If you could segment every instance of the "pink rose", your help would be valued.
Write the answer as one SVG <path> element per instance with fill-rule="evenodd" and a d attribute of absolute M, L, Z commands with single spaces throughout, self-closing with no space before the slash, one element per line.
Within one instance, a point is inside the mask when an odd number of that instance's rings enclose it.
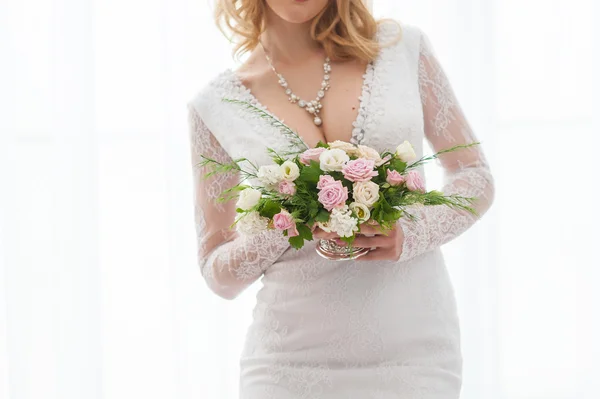
<path fill-rule="evenodd" d="M 278 188 L 279 193 L 287 195 L 294 195 L 296 192 L 296 187 L 294 183 L 289 181 L 284 180 L 279 183 Z"/>
<path fill-rule="evenodd" d="M 286 230 L 292 228 L 295 224 L 293 218 L 290 213 L 284 210 L 283 210 L 279 213 L 275 215 L 274 214 L 273 221 L 274 227 L 279 230 Z"/>
<path fill-rule="evenodd" d="M 375 161 L 362 158 L 357 158 L 359 159 L 349 161 L 343 166 L 342 171 L 345 178 L 353 182 L 362 182 L 371 180 L 371 178 L 378 175 L 377 171 L 373 170 L 375 165 Z"/>
<path fill-rule="evenodd" d="M 406 184 L 407 188 L 411 191 L 418 191 L 423 193 L 426 191 L 425 184 L 422 177 L 418 171 L 414 170 L 410 170 L 405 176 Z"/>
<path fill-rule="evenodd" d="M 299 158 L 301 163 L 306 164 L 304 165 L 309 165 L 311 160 L 318 162 L 319 162 L 319 158 L 321 153 L 326 150 L 326 148 L 320 147 L 318 148 L 312 148 L 307 150 L 301 154 Z"/>
<path fill-rule="evenodd" d="M 273 224 L 276 229 L 281 230 L 287 230 L 288 236 L 291 237 L 296 236 L 299 234 L 297 230 L 296 225 L 293 218 L 289 212 L 283 210 L 279 213 L 273 216 Z"/>
<path fill-rule="evenodd" d="M 287 230 L 287 236 L 290 237 L 298 236 L 299 234 L 299 233 L 295 224 L 294 225 L 292 228 L 288 229 Z"/>
<path fill-rule="evenodd" d="M 339 207 L 344 205 L 348 198 L 348 191 L 347 187 L 344 187 L 340 181 L 334 181 L 334 182 L 327 184 L 319 191 L 318 195 L 318 199 L 321 204 L 330 212 L 333 208 Z"/>
<path fill-rule="evenodd" d="M 395 186 L 401 185 L 401 184 L 405 182 L 405 178 L 398 172 L 394 170 L 389 170 L 388 168 L 387 172 L 387 176 L 386 180 L 390 185 Z"/>
<path fill-rule="evenodd" d="M 335 180 L 332 176 L 328 175 L 321 175 L 318 182 L 317 187 L 319 190 L 324 188 L 327 185 L 335 182 Z"/>

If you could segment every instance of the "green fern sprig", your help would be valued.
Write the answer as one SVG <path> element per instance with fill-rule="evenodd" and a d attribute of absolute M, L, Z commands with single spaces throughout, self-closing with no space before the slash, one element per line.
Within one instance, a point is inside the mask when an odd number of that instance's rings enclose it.
<path fill-rule="evenodd" d="M 423 157 L 417 161 L 407 166 L 407 170 L 421 165 L 429 161 L 436 159 L 441 155 L 447 153 L 456 151 L 462 149 L 466 149 L 480 144 L 480 142 L 473 142 L 473 143 L 461 145 L 457 145 L 440 151 L 432 155 Z"/>
<path fill-rule="evenodd" d="M 216 174 L 227 173 L 234 171 L 239 172 L 242 179 L 256 178 L 257 176 L 256 172 L 258 168 L 255 164 L 246 158 L 241 158 L 225 163 L 216 160 L 202 155 L 199 156 L 204 160 L 194 165 L 197 167 L 211 167 L 210 171 L 204 174 L 204 178 L 208 178 Z M 248 162 L 253 168 L 255 172 L 246 170 L 239 165 L 243 162 Z"/>
<path fill-rule="evenodd" d="M 309 148 L 301 137 L 287 125 L 264 110 L 248 102 L 229 98 L 223 98 L 223 101 L 226 102 L 240 105 L 244 107 L 248 110 L 255 113 L 260 117 L 270 123 L 270 125 L 280 130 L 281 133 L 289 139 L 292 145 L 297 147 L 298 151 L 291 151 L 282 155 L 290 155 L 297 154 L 306 150 Z"/>
<path fill-rule="evenodd" d="M 432 191 L 424 193 L 414 191 L 405 193 L 402 199 L 402 206 L 407 206 L 415 204 L 422 204 L 427 206 L 440 205 L 444 205 L 456 209 L 466 211 L 474 215 L 477 215 L 477 211 L 472 207 L 477 198 L 470 197 L 466 197 L 454 194 L 448 195 L 438 191 Z"/>

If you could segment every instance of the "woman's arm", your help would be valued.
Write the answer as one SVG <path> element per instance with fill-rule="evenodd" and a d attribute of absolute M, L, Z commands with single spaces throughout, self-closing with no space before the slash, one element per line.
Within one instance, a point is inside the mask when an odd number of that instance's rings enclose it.
<path fill-rule="evenodd" d="M 217 202 L 223 191 L 237 184 L 239 180 L 238 173 L 216 174 L 208 178 L 203 177 L 210 171 L 207 167 L 199 166 L 203 155 L 218 161 L 226 163 L 232 160 L 203 122 L 192 105 L 188 104 L 190 143 L 194 182 L 194 204 L 197 239 L 197 257 L 201 272 L 209 287 L 218 295 L 227 299 L 232 299 L 261 276 L 264 271 L 278 259 L 289 246 L 288 240 L 279 231 L 271 230 L 250 237 L 237 235 L 230 227 L 235 220 L 235 201 L 221 203 Z"/>
<path fill-rule="evenodd" d="M 429 206 L 417 205 L 406 207 L 406 211 L 417 218 L 413 220 L 406 217 L 401 218 L 395 228 L 383 235 L 376 227 L 362 226 L 360 235 L 354 241 L 354 246 L 376 248 L 358 260 L 395 260 L 406 261 L 442 245 L 459 236 L 477 221 L 491 206 L 494 196 L 494 181 L 481 146 L 474 146 L 469 148 L 439 155 L 439 160 L 444 170 L 444 185 L 441 191 L 446 195 L 457 195 L 476 198 L 472 206 L 477 212 L 477 216 L 465 211 L 443 205 Z M 418 67 L 418 76 L 424 119 L 424 129 L 426 138 L 435 152 L 459 145 L 469 144 L 478 141 L 459 105 L 444 71 L 435 57 L 426 36 L 421 32 Z M 328 239 L 337 237 L 336 233 L 328 233 L 316 228 L 314 235 L 318 238 Z M 338 241 L 341 246 L 345 243 Z"/>
<path fill-rule="evenodd" d="M 494 181 L 480 144 L 465 150 L 442 154 L 439 159 L 444 171 L 444 185 L 442 190 L 446 195 L 455 194 L 467 197 L 475 197 L 474 209 L 478 212 L 478 216 L 442 205 L 422 207 L 416 206 L 408 207 L 407 211 L 418 218 L 414 221 L 404 218 L 400 219 L 400 225 L 405 235 L 400 260 L 408 260 L 450 241 L 461 234 L 477 221 L 491 206 L 494 196 Z M 424 118 L 425 137 L 436 152 L 460 144 L 468 144 L 477 140 L 462 111 L 445 74 L 434 54 L 426 36 L 421 34 L 418 75 Z"/>

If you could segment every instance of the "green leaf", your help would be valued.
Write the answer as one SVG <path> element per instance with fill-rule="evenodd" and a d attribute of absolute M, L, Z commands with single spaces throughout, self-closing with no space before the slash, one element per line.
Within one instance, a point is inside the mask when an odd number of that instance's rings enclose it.
<path fill-rule="evenodd" d="M 296 227 L 299 233 L 300 234 L 298 235 L 304 239 L 309 241 L 313 239 L 312 231 L 304 224 L 302 223 L 298 223 L 297 222 Z"/>
<path fill-rule="evenodd" d="M 392 158 L 389 163 L 388 169 L 393 170 L 394 170 L 400 173 L 404 172 L 407 166 L 407 164 L 401 160 L 397 158 Z"/>
<path fill-rule="evenodd" d="M 330 212 L 324 209 L 321 209 L 318 213 L 316 217 L 315 216 L 315 221 L 324 223 L 328 221 L 329 221 L 330 216 Z"/>
<path fill-rule="evenodd" d="M 259 214 L 264 217 L 266 217 L 270 219 L 275 215 L 280 212 L 281 208 L 280 204 L 274 201 L 267 199 L 264 203 L 262 207 L 259 211 Z"/>
<path fill-rule="evenodd" d="M 304 244 L 304 238 L 300 236 L 296 236 L 294 237 L 290 237 L 288 240 L 290 244 L 293 248 L 298 249 L 302 248 Z"/>
<path fill-rule="evenodd" d="M 350 181 L 342 177 L 335 179 L 342 182 L 342 186 L 346 187 L 347 188 L 349 193 L 352 193 L 353 191 L 353 182 Z"/>
<path fill-rule="evenodd" d="M 390 210 L 384 214 L 383 220 L 385 221 L 394 222 L 398 220 L 401 217 L 402 211 L 399 210 L 394 208 L 390 208 Z"/>
<path fill-rule="evenodd" d="M 339 181 L 345 180 L 343 173 L 339 171 L 333 171 L 329 174 L 336 180 L 341 180 Z M 348 182 L 353 183 L 348 180 L 347 180 Z"/>
<path fill-rule="evenodd" d="M 321 141 L 320 141 L 316 144 L 315 148 L 329 148 L 329 145 Z"/>
<path fill-rule="evenodd" d="M 320 176 L 322 172 L 321 172 L 319 164 L 315 161 L 311 160 L 310 165 L 304 166 L 301 170 L 299 179 L 306 182 L 313 183 L 318 183 Z"/>
<path fill-rule="evenodd" d="M 310 218 L 315 218 L 317 215 L 319 211 L 319 204 L 317 201 L 313 200 L 311 200 L 308 205 L 309 217 Z"/>

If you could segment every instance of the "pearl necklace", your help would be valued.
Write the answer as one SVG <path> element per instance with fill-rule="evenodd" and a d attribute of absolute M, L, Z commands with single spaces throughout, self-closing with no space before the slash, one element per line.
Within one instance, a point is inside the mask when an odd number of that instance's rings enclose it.
<path fill-rule="evenodd" d="M 318 91 L 316 99 L 308 102 L 300 99 L 300 97 L 293 93 L 284 77 L 275 69 L 269 56 L 265 50 L 265 56 L 270 67 L 279 79 L 279 83 L 283 88 L 291 104 L 296 104 L 301 108 L 305 109 L 309 114 L 313 115 L 313 122 L 318 126 L 322 125 L 322 120 L 319 116 L 322 106 L 321 100 L 325 95 L 326 91 L 330 88 L 330 76 L 329 74 L 331 70 L 330 62 L 330 58 L 326 57 L 323 67 L 324 69 L 324 75 L 320 90 Z"/>

